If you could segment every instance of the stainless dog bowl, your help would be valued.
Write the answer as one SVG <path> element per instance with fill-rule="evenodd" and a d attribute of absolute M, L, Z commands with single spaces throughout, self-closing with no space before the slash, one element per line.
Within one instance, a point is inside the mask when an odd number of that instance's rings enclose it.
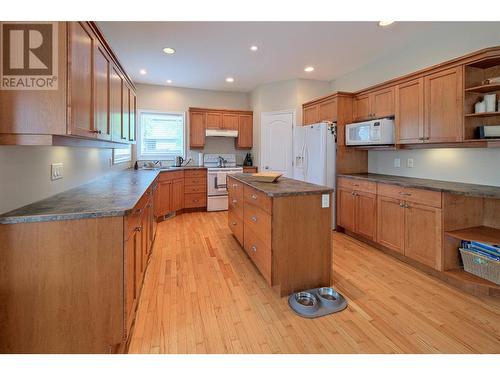
<path fill-rule="evenodd" d="M 324 287 L 317 289 L 317 294 L 321 300 L 326 301 L 330 303 L 331 302 L 337 301 L 339 298 L 339 293 L 332 288 L 328 287 Z"/>
<path fill-rule="evenodd" d="M 301 307 L 310 308 L 314 308 L 317 304 L 317 300 L 315 296 L 311 293 L 307 292 L 299 292 L 294 295 L 295 300 Z"/>

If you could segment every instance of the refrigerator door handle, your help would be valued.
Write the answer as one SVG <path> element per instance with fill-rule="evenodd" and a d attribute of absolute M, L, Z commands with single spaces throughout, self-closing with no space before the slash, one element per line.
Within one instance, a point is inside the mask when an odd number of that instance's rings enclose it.
<path fill-rule="evenodd" d="M 304 169 L 304 179 L 307 180 L 308 168 L 309 161 L 308 158 L 308 149 L 306 144 L 304 144 L 304 160 L 303 162 L 305 166 Z"/>

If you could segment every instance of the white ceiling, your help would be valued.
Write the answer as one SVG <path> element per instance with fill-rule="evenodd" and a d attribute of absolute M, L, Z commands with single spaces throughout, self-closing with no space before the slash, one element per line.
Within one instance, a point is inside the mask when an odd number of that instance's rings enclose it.
<path fill-rule="evenodd" d="M 136 83 L 167 85 L 166 81 L 171 78 L 173 86 L 206 89 L 249 92 L 262 83 L 298 78 L 307 78 L 328 81 L 380 59 L 385 55 L 399 51 L 406 46 L 410 48 L 413 43 L 420 43 L 428 38 L 439 37 L 440 33 L 471 27 L 478 27 L 478 23 L 468 22 L 397 22 L 386 28 L 380 28 L 376 22 L 98 22 L 106 38 L 129 74 Z M 175 55 L 165 55 L 161 49 L 168 46 L 176 49 Z M 311 65 L 316 69 L 311 73 L 304 72 L 304 68 Z M 235 83 L 225 83 L 227 76 L 234 77 Z M 259 49 L 256 53 L 250 50 L 250 45 L 257 45 Z M 140 69 L 146 69 L 147 75 L 140 75 Z M 489 27 L 499 26 L 492 23 Z"/>

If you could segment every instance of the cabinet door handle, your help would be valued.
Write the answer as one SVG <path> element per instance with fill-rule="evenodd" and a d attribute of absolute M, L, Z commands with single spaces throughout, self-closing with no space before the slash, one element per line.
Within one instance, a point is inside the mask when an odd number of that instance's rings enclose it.
<path fill-rule="evenodd" d="M 359 187 L 359 184 L 353 184 L 353 186 L 358 187 Z"/>
<path fill-rule="evenodd" d="M 255 200 L 257 199 L 257 196 L 254 194 L 253 195 L 252 193 L 251 198 Z"/>
<path fill-rule="evenodd" d="M 399 206 L 402 208 L 404 208 L 404 206 L 405 206 L 403 202 L 400 202 Z"/>
<path fill-rule="evenodd" d="M 136 227 L 135 230 L 137 232 L 141 232 L 142 231 L 142 227 Z"/>
<path fill-rule="evenodd" d="M 251 248 L 252 251 L 255 252 L 257 251 L 257 248 L 254 244 Z"/>
<path fill-rule="evenodd" d="M 257 220 L 256 216 L 252 216 L 251 219 L 253 222 L 257 222 Z"/>
<path fill-rule="evenodd" d="M 233 182 L 232 186 L 233 188 L 237 188 L 238 186 L 238 184 L 234 184 Z"/>

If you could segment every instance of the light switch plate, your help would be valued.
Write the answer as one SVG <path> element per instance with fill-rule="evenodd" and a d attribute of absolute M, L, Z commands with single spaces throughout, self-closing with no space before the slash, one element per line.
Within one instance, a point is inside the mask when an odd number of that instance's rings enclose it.
<path fill-rule="evenodd" d="M 322 194 L 322 208 L 326 208 L 330 207 L 330 195 L 328 194 Z"/>
<path fill-rule="evenodd" d="M 409 168 L 413 168 L 414 166 L 414 160 L 413 158 L 409 158 L 408 160 L 407 158 L 407 167 Z"/>
<path fill-rule="evenodd" d="M 401 159 L 399 158 L 395 158 L 394 161 L 394 167 L 396 168 L 400 168 L 401 166 Z"/>
<path fill-rule="evenodd" d="M 51 180 L 55 180 L 62 179 L 63 177 L 63 163 L 54 163 L 52 164 L 51 165 Z"/>

